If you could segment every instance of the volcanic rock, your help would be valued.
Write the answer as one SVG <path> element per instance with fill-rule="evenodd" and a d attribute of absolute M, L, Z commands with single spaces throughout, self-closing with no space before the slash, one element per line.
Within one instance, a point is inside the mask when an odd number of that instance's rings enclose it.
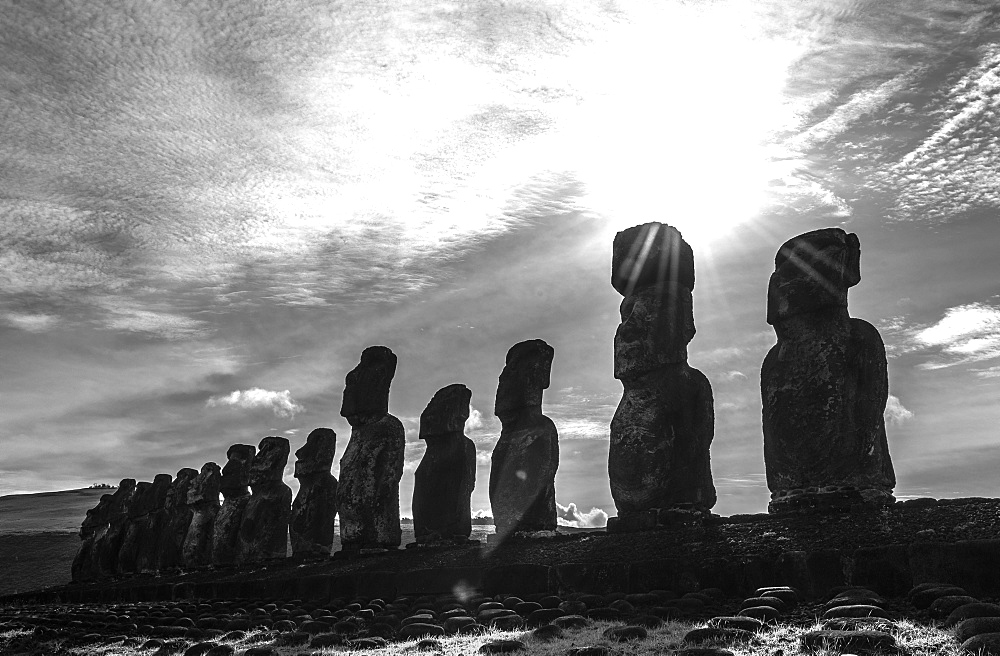
<path fill-rule="evenodd" d="M 397 359 L 389 348 L 382 346 L 371 346 L 363 351 L 359 365 L 347 374 L 341 413 L 352 426 L 351 436 L 341 461 L 341 477 L 338 489 L 341 540 L 344 550 L 351 551 L 368 548 L 397 548 L 402 541 L 399 517 L 399 482 L 402 476 L 405 442 L 405 431 L 400 421 L 388 413 L 389 387 L 395 372 Z"/>
<path fill-rule="evenodd" d="M 243 513 L 238 540 L 238 562 L 248 563 L 287 557 L 287 550 L 289 521 L 291 513 L 292 491 L 282 480 L 283 471 L 286 465 L 290 449 L 289 441 L 284 437 L 270 436 L 262 439 L 250 464 L 249 481 L 252 493 Z"/>
<path fill-rule="evenodd" d="M 421 415 L 419 437 L 425 440 L 427 448 L 416 471 L 412 504 L 415 536 L 418 544 L 456 538 L 467 539 L 471 534 L 471 495 L 475 486 L 476 466 L 476 448 L 474 442 L 464 435 L 464 427 L 470 411 L 471 390 L 460 384 L 453 384 L 438 390 Z"/>
<path fill-rule="evenodd" d="M 844 497 L 836 503 L 891 503 L 895 478 L 888 450 L 883 414 L 888 396 L 887 358 L 880 335 L 870 323 L 848 316 L 847 290 L 860 281 L 860 245 L 857 237 L 837 227 L 805 233 L 786 242 L 777 254 L 768 289 L 767 320 L 774 328 L 778 341 L 765 357 L 761 374 L 763 410 L 764 451 L 767 480 L 772 499 L 769 510 L 773 512 L 824 504 L 824 495 Z"/>
<path fill-rule="evenodd" d="M 224 499 L 215 521 L 212 546 L 212 564 L 216 566 L 234 564 L 237 560 L 240 527 L 245 509 L 250 500 L 249 482 L 251 461 L 256 453 L 256 446 L 241 444 L 233 444 L 227 451 L 227 462 L 221 470 L 220 489 Z"/>
<path fill-rule="evenodd" d="M 504 368 L 500 375 L 494 413 L 502 423 L 501 434 L 492 454 L 489 493 L 497 534 L 503 537 L 521 531 L 554 531 L 557 527 L 554 481 L 559 461 L 558 434 L 554 423 L 541 412 L 543 390 L 548 389 L 554 349 L 542 340 L 535 339 L 517 343 L 507 353 Z"/>
<path fill-rule="evenodd" d="M 192 483 L 199 474 L 197 470 L 190 468 L 182 468 L 177 473 L 170 485 L 165 499 L 163 525 L 159 540 L 159 548 L 157 570 L 164 570 L 182 565 L 184 544 L 194 513 L 188 502 L 188 494 Z"/>
<path fill-rule="evenodd" d="M 212 557 L 212 546 L 215 523 L 220 507 L 221 469 L 215 462 L 206 462 L 199 473 L 191 482 L 187 494 L 187 504 L 193 513 L 182 548 L 182 561 L 185 567 L 196 567 L 210 564 Z"/>
<path fill-rule="evenodd" d="M 310 433 L 304 445 L 296 451 L 295 476 L 300 481 L 300 487 L 292 506 L 289 528 L 294 556 L 328 556 L 331 551 L 334 535 L 334 524 L 337 511 L 337 495 L 338 481 L 330 472 L 336 449 L 336 433 L 330 428 L 317 428 Z"/>

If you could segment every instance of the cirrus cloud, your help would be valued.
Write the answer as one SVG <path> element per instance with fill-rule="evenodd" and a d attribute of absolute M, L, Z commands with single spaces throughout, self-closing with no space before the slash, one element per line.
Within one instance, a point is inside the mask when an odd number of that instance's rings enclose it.
<path fill-rule="evenodd" d="M 227 395 L 213 396 L 206 401 L 206 406 L 211 407 L 229 406 L 247 409 L 270 408 L 276 416 L 289 418 L 304 410 L 304 407 L 293 400 L 289 390 L 277 391 L 266 390 L 261 388 L 253 388 L 245 390 L 237 390 Z"/>

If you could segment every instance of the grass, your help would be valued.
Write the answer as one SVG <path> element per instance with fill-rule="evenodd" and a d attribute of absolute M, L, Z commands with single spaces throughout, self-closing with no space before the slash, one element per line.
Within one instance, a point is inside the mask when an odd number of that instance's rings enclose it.
<path fill-rule="evenodd" d="M 682 622 L 670 622 L 650 631 L 647 640 L 624 643 L 610 642 L 602 636 L 604 630 L 617 624 L 608 622 L 594 622 L 592 626 L 565 632 L 564 637 L 546 642 L 534 639 L 529 632 L 491 630 L 483 635 L 440 637 L 440 647 L 423 652 L 433 656 L 475 656 L 482 644 L 495 639 L 520 639 L 528 649 L 515 653 L 525 656 L 564 656 L 570 648 L 592 645 L 605 645 L 616 656 L 663 656 L 683 647 L 683 637 L 687 631 L 701 625 Z M 953 632 L 934 627 L 928 627 L 903 620 L 894 623 L 891 633 L 895 638 L 902 654 L 910 656 L 967 656 L 955 640 Z M 807 627 L 782 625 L 758 634 L 749 643 L 734 645 L 717 645 L 728 648 L 737 656 L 795 656 L 802 653 L 817 656 L 840 656 L 840 650 L 821 650 L 817 652 L 806 652 L 801 649 L 799 639 L 805 631 L 821 628 L 820 623 Z M 112 644 L 77 646 L 58 640 L 33 646 L 36 651 L 10 650 L 11 642 L 31 633 L 21 630 L 0 632 L 0 654 L 33 653 L 43 654 L 58 653 L 80 656 L 147 656 L 153 652 L 135 647 L 124 647 L 121 642 Z M 295 656 L 302 654 L 353 656 L 390 656 L 398 654 L 420 653 L 415 639 L 376 650 L 353 650 L 342 647 L 318 649 L 303 647 L 275 647 L 280 656 Z M 244 639 L 228 643 L 236 649 L 237 656 L 249 647 L 267 644 L 268 632 L 248 632 Z"/>

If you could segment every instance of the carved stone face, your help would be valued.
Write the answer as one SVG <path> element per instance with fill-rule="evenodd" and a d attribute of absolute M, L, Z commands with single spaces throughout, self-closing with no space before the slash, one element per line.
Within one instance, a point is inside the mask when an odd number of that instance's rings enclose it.
<path fill-rule="evenodd" d="M 170 486 L 168 491 L 165 505 L 167 509 L 175 509 L 182 506 L 187 505 L 188 494 L 191 483 L 199 473 L 191 468 L 182 468 L 177 474 Z"/>
<path fill-rule="evenodd" d="M 228 497 L 239 496 L 248 493 L 250 463 L 256 453 L 256 446 L 242 444 L 234 444 L 227 451 L 227 462 L 221 472 L 221 491 Z"/>
<path fill-rule="evenodd" d="M 663 284 L 645 288 L 623 300 L 620 308 L 622 321 L 617 330 L 615 338 L 615 379 L 629 380 L 669 364 L 687 362 L 687 345 L 695 335 L 691 292 L 688 288 L 674 284 Z"/>
<path fill-rule="evenodd" d="M 347 374 L 341 412 L 341 416 L 345 417 L 352 426 L 367 417 L 380 417 L 388 414 L 388 401 L 390 385 L 395 372 L 397 359 L 391 350 L 383 346 L 371 346 L 363 351 L 359 365 Z"/>
<path fill-rule="evenodd" d="M 250 486 L 257 485 L 269 482 L 280 481 L 290 450 L 289 442 L 286 438 L 275 436 L 270 436 L 262 439 L 258 446 L 258 450 L 251 463 L 250 470 Z"/>
<path fill-rule="evenodd" d="M 296 451 L 295 478 L 316 473 L 330 473 L 336 449 L 336 433 L 330 428 L 317 428 L 310 433 L 305 444 Z"/>
<path fill-rule="evenodd" d="M 614 239 L 612 257 L 612 286 L 624 296 L 629 296 L 644 287 L 661 283 L 676 283 L 693 290 L 695 282 L 693 251 L 677 229 L 669 225 L 656 222 L 650 222 L 619 232 Z"/>
<path fill-rule="evenodd" d="M 424 439 L 438 435 L 444 435 L 464 432 L 464 425 L 469 416 L 469 409 L 472 393 L 464 384 L 453 384 L 437 391 L 420 416 L 419 437 Z"/>
<path fill-rule="evenodd" d="M 222 477 L 220 467 L 214 462 L 209 462 L 204 464 L 200 472 L 191 483 L 188 492 L 188 504 L 206 503 L 213 504 L 218 504 Z"/>
<path fill-rule="evenodd" d="M 502 418 L 515 413 L 523 408 L 541 407 L 543 390 L 549 388 L 551 365 L 555 350 L 542 340 L 529 340 L 515 345 L 507 354 L 505 366 L 500 376 L 495 406 L 495 415 Z"/>
<path fill-rule="evenodd" d="M 768 289 L 767 321 L 770 325 L 792 316 L 830 307 L 847 307 L 848 289 L 860 282 L 860 245 L 857 235 L 838 228 L 829 228 L 799 235 L 783 244 L 776 257 L 775 271 L 770 277 Z"/>

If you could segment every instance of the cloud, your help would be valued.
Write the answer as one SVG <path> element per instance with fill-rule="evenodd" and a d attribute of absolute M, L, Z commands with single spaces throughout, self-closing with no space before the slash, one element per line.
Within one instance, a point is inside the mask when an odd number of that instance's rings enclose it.
<path fill-rule="evenodd" d="M 47 314 L 32 314 L 11 312 L 2 317 L 7 324 L 24 331 L 35 333 L 41 333 L 46 332 L 56 326 L 60 321 L 58 316 Z"/>
<path fill-rule="evenodd" d="M 276 416 L 288 418 L 294 417 L 296 413 L 305 410 L 303 406 L 295 402 L 292 398 L 289 390 L 280 391 L 272 391 L 259 388 L 253 388 L 245 390 L 237 390 L 227 395 L 210 397 L 206 402 L 206 406 L 210 407 L 231 406 L 245 409 L 270 408 Z"/>
<path fill-rule="evenodd" d="M 483 428 L 484 424 L 482 413 L 470 404 L 469 409 L 469 416 L 464 425 L 464 431 L 467 433 Z"/>
<path fill-rule="evenodd" d="M 724 373 L 723 378 L 729 381 L 748 381 L 748 376 L 741 372 L 736 370 L 732 370 Z"/>
<path fill-rule="evenodd" d="M 563 526 L 581 528 L 600 528 L 607 526 L 608 514 L 603 510 L 596 507 L 592 508 L 589 512 L 583 513 L 577 508 L 576 504 L 571 502 L 566 506 L 557 503 L 557 521 L 559 526 Z"/>
<path fill-rule="evenodd" d="M 888 397 L 886 408 L 884 412 L 885 421 L 893 425 L 901 425 L 914 417 L 914 413 L 904 407 L 898 397 L 890 394 Z"/>
<path fill-rule="evenodd" d="M 918 365 L 924 369 L 937 369 L 965 363 L 986 360 L 1000 357 L 1000 308 L 986 303 L 972 303 L 947 309 L 941 319 L 933 325 L 911 332 L 912 344 L 928 348 L 938 348 L 941 359 Z"/>

